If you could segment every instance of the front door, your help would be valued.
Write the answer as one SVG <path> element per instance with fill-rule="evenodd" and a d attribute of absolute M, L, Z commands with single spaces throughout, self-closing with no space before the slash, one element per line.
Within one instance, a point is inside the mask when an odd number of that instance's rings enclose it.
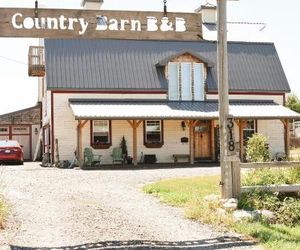
<path fill-rule="evenodd" d="M 198 122 L 195 127 L 195 159 L 204 160 L 211 160 L 212 158 L 211 145 L 211 121 L 198 121 Z"/>

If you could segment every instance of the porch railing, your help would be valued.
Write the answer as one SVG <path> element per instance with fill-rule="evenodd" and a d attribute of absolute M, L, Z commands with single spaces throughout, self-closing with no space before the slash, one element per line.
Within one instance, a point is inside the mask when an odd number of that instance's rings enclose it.
<path fill-rule="evenodd" d="M 31 46 L 29 47 L 28 60 L 28 75 L 30 76 L 37 77 L 41 77 L 45 76 L 45 68 L 44 51 L 44 47 L 40 46 Z"/>

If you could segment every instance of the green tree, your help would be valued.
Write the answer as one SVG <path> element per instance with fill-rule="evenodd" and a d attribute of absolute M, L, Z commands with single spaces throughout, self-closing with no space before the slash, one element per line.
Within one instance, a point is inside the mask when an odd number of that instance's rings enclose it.
<path fill-rule="evenodd" d="M 251 162 L 266 162 L 270 160 L 270 154 L 268 145 L 266 137 L 260 134 L 254 134 L 248 141 L 246 151 L 246 159 Z"/>
<path fill-rule="evenodd" d="M 300 113 L 300 101 L 298 97 L 294 94 L 292 94 L 288 96 L 287 102 L 286 106 L 292 110 L 298 113 Z"/>

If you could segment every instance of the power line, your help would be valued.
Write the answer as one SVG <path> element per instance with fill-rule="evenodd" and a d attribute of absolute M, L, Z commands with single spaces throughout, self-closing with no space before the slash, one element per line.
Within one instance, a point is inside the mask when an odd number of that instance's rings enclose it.
<path fill-rule="evenodd" d="M 13 59 L 8 57 L 2 56 L 0 54 L 0 58 L 10 61 L 20 64 L 28 66 L 27 65 L 29 64 Z"/>

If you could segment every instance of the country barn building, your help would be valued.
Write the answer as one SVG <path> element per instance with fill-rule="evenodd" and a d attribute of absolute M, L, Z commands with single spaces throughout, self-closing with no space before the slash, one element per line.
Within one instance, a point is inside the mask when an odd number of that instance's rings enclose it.
<path fill-rule="evenodd" d="M 81 160 L 83 155 L 83 149 L 87 147 L 93 148 L 94 153 L 102 155 L 102 164 L 112 164 L 112 152 L 115 147 L 119 147 L 123 135 L 127 142 L 128 154 L 133 157 L 135 164 L 142 162 L 145 156 L 154 156 L 159 163 L 172 162 L 176 160 L 191 161 L 217 161 L 219 156 L 217 65 L 217 44 L 215 39 L 207 40 L 204 33 L 203 40 L 195 41 L 125 40 L 65 40 L 45 39 L 43 44 L 45 53 L 45 76 L 40 79 L 39 83 L 42 102 L 42 119 L 44 135 L 44 152 L 50 153 L 52 161 L 56 161 L 56 154 L 62 160 L 72 160 L 76 150 Z M 235 142 L 239 149 L 240 158 L 244 158 L 246 141 L 248 137 L 255 133 L 261 133 L 267 137 L 272 154 L 288 151 L 289 139 L 288 119 L 299 119 L 299 115 L 285 107 L 286 94 L 291 91 L 273 42 L 262 42 L 230 41 L 228 44 L 230 113 L 234 119 Z M 202 10 L 203 17 L 212 18 L 216 10 L 214 6 L 204 6 Z M 203 31 L 215 33 L 215 23 L 207 22 L 203 21 Z"/>

